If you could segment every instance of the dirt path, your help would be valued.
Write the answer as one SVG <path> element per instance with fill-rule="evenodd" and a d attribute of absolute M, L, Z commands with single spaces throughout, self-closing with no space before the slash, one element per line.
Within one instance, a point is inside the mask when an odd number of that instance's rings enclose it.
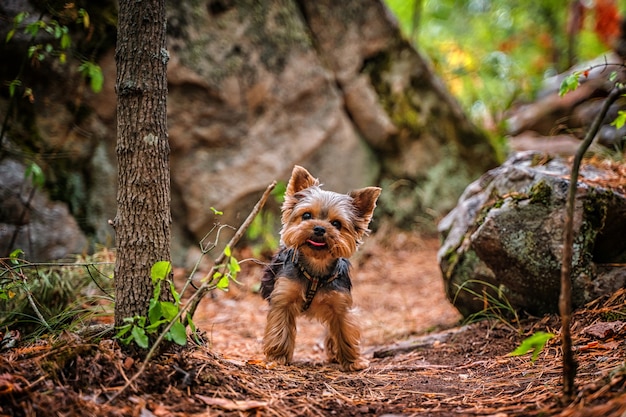
<path fill-rule="evenodd" d="M 573 321 L 574 341 L 579 365 L 577 398 L 568 408 L 560 405 L 560 348 L 557 338 L 550 341 L 533 364 L 529 356 L 507 357 L 525 336 L 540 330 L 558 333 L 558 317 L 531 318 L 521 323 L 506 324 L 485 321 L 461 327 L 452 327 L 459 322 L 458 314 L 445 298 L 436 260 L 437 241 L 396 234 L 370 239 L 355 259 L 354 296 L 363 325 L 363 345 L 372 367 L 361 372 L 343 373 L 334 365 L 324 364 L 320 343 L 323 328 L 314 323 L 301 320 L 294 365 L 275 366 L 265 363 L 260 349 L 267 305 L 254 290 L 260 278 L 260 267 L 248 262 L 240 278 L 242 285 L 204 300 L 194 322 L 205 334 L 206 344 L 156 357 L 126 392 L 112 403 L 106 403 L 137 371 L 142 361 L 130 358 L 111 340 L 86 338 L 69 333 L 31 345 L 3 350 L 0 356 L 0 416 L 249 416 L 538 416 L 542 415 L 623 417 L 626 412 L 626 325 L 600 337 L 588 328 L 626 320 L 626 290 L 575 313 Z"/>
<path fill-rule="evenodd" d="M 352 261 L 355 272 L 353 295 L 362 326 L 364 352 L 369 353 L 378 346 L 390 343 L 437 328 L 449 327 L 459 322 L 460 316 L 446 299 L 436 257 L 438 242 L 435 238 L 423 239 L 410 238 L 404 235 L 397 235 L 393 242 L 394 248 L 385 247 L 373 239 L 366 244 Z M 253 291 L 258 285 L 262 272 L 261 265 L 250 264 L 240 276 L 241 286 L 234 287 L 228 293 L 217 292 L 212 300 L 204 303 L 198 310 L 196 325 L 210 333 L 210 339 L 213 350 L 225 356 L 243 360 L 263 358 L 261 343 L 268 303 Z M 303 319 L 298 322 L 298 334 L 296 351 L 294 357 L 296 362 L 323 362 L 323 329 L 318 323 Z"/>

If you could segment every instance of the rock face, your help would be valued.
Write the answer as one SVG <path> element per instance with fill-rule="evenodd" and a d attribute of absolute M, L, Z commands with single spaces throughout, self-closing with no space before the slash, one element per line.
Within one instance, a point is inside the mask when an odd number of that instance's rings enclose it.
<path fill-rule="evenodd" d="M 324 182 L 328 189 L 343 192 L 368 185 L 381 185 L 384 189 L 376 215 L 392 217 L 396 224 L 410 228 L 418 224 L 433 225 L 432 219 L 451 209 L 467 183 L 495 165 L 495 153 L 487 137 L 468 121 L 458 105 L 432 72 L 426 60 L 404 38 L 381 1 L 337 2 L 326 0 L 311 2 L 288 1 L 212 0 L 204 2 L 168 2 L 168 126 L 171 149 L 172 213 L 172 253 L 175 263 L 185 258 L 185 251 L 210 231 L 216 221 L 238 227 L 269 182 L 287 180 L 294 164 L 304 165 Z M 94 241 L 111 245 L 113 230 L 106 222 L 116 215 L 115 100 L 115 62 L 113 49 L 107 49 L 97 60 L 104 73 L 104 91 L 93 95 L 68 68 L 51 66 L 24 78 L 37 98 L 33 106 L 19 109 L 32 116 L 27 130 L 12 129 L 10 137 L 14 143 L 28 144 L 28 151 L 72 155 L 70 160 L 42 158 L 49 186 L 57 189 L 52 197 L 67 202 L 83 228 Z M 6 62 L 22 62 L 15 50 L 3 50 L 0 44 L 0 54 L 7 54 Z M 14 69 L 1 67 L 0 79 L 13 79 Z M 59 83 L 40 82 L 52 72 Z M 12 26 L 0 22 L 0 37 Z M 93 22 L 108 20 L 89 11 Z M 225 213 L 217 218 L 211 207 Z"/>
<path fill-rule="evenodd" d="M 9 159 L 0 160 L 0 176 L 2 183 L 0 190 L 0 199 L 3 203 L 0 212 L 0 249 L 1 253 L 7 253 L 16 248 L 22 249 L 27 260 L 35 262 L 56 259 L 60 259 L 70 254 L 79 253 L 87 249 L 87 240 L 75 220 L 70 214 L 67 205 L 61 202 L 52 202 L 44 192 L 33 188 L 30 180 L 24 178 L 26 169 L 20 162 Z"/>
<path fill-rule="evenodd" d="M 448 297 L 464 316 L 485 310 L 490 299 L 502 301 L 507 300 L 513 308 L 533 314 L 539 314 L 558 311 L 563 230 L 565 218 L 565 204 L 569 179 L 569 167 L 565 161 L 534 152 L 523 152 L 515 155 L 499 167 L 488 172 L 468 187 L 459 200 L 457 207 L 439 223 L 439 231 L 443 240 L 438 256 Z M 572 272 L 574 305 L 579 306 L 600 295 L 613 291 L 626 285 L 626 269 L 622 266 L 626 260 L 626 205 L 624 172 L 587 165 L 582 168 L 577 192 L 574 225 L 575 234 Z M 607 183 L 618 186 L 607 188 Z"/>

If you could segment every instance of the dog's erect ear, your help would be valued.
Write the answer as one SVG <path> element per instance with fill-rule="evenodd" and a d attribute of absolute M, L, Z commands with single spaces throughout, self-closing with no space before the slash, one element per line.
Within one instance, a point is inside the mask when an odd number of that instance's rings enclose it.
<path fill-rule="evenodd" d="M 301 191 L 312 186 L 316 186 L 319 185 L 319 181 L 315 178 L 304 168 L 295 164 L 291 176 L 286 189 L 286 196 L 292 196 Z"/>
<path fill-rule="evenodd" d="M 378 187 L 367 187 L 365 188 L 352 191 L 348 194 L 353 198 L 353 204 L 358 214 L 364 221 L 366 225 L 371 221 L 378 197 L 381 193 L 382 189 Z"/>

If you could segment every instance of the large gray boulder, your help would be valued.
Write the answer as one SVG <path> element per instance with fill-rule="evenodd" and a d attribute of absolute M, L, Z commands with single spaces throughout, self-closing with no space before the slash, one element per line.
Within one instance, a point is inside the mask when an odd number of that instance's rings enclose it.
<path fill-rule="evenodd" d="M 87 240 L 78 225 L 74 217 L 70 214 L 66 203 L 57 201 L 51 201 L 47 193 L 33 186 L 30 178 L 26 178 L 26 168 L 21 162 L 6 158 L 0 161 L 0 177 L 2 181 L 0 188 L 0 241 L 0 256 L 6 256 L 13 250 L 17 248 L 22 250 L 27 260 L 35 262 L 63 258 L 71 254 L 80 253 L 87 249 Z"/>
<path fill-rule="evenodd" d="M 438 256 L 448 297 L 463 315 L 467 316 L 491 307 L 499 301 L 507 300 L 514 309 L 534 314 L 540 314 L 558 311 L 563 232 L 566 212 L 566 197 L 569 184 L 570 164 L 562 159 L 554 159 L 544 154 L 533 152 L 517 153 L 499 167 L 488 172 L 467 187 L 456 207 L 439 224 L 439 231 L 443 240 Z M 600 295 L 608 293 L 624 286 L 626 282 L 626 269 L 622 266 L 626 260 L 626 200 L 624 194 L 624 175 L 613 165 L 609 164 L 605 167 L 583 165 L 577 186 L 576 207 L 574 222 L 574 246 L 572 276 L 574 305 L 579 306 Z"/>

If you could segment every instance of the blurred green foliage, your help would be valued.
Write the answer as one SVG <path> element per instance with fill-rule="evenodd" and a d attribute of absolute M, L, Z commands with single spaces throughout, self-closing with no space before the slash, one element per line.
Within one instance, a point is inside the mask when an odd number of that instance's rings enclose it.
<path fill-rule="evenodd" d="M 571 61 L 578 62 L 597 57 L 609 49 L 600 41 L 593 30 L 593 10 L 586 11 L 583 28 L 578 34 L 573 48 L 569 48 L 567 29 L 570 0 L 545 0 L 538 2 L 516 0 L 384 0 L 397 17 L 402 30 L 431 60 L 437 73 L 451 92 L 460 102 L 473 121 L 491 131 L 501 132 L 501 124 L 504 112 L 517 100 L 532 100 L 539 88 L 543 79 L 566 70 Z M 619 6 L 623 6 L 624 0 L 620 0 Z"/>

